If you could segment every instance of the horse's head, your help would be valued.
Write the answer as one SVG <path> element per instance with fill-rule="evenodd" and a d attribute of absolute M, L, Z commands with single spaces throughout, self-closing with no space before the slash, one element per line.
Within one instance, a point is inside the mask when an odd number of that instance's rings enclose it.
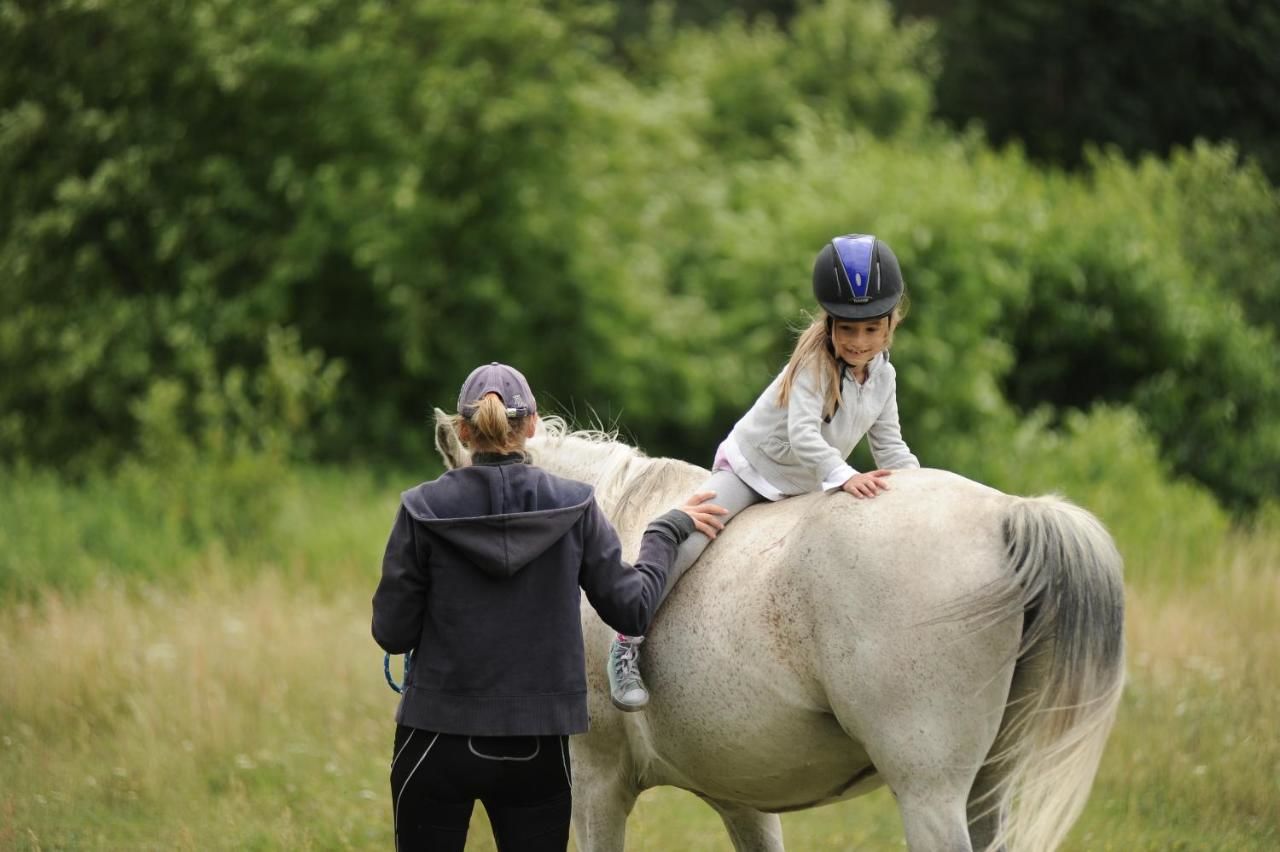
<path fill-rule="evenodd" d="M 447 469 L 451 469 L 469 465 L 471 461 L 471 453 L 463 446 L 454 426 L 453 417 L 439 408 L 434 408 L 435 428 L 435 444 Z"/>

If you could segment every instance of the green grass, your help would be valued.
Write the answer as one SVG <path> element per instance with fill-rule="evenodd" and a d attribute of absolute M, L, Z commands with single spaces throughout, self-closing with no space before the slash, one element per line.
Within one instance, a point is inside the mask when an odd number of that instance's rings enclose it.
<path fill-rule="evenodd" d="M 294 471 L 280 484 L 260 542 L 237 547 L 172 532 L 163 518 L 139 516 L 105 490 L 73 489 L 40 477 L 10 491 L 0 525 L 8 561 L 28 571 L 0 605 L 0 849 L 390 849 L 388 770 L 395 697 L 382 681 L 381 654 L 368 636 L 369 601 L 397 492 L 414 480 L 321 470 Z M 1179 557 L 1176 524 L 1163 540 L 1129 550 L 1129 686 L 1092 797 L 1065 848 L 1073 850 L 1262 850 L 1280 847 L 1280 691 L 1280 535 L 1271 527 L 1252 533 L 1230 532 Z M 904 848 L 893 797 L 883 790 L 853 802 L 783 816 L 784 833 L 793 850 Z M 628 850 L 726 850 L 730 846 L 716 815 L 689 793 L 665 788 L 643 794 L 628 827 Z M 478 809 L 469 849 L 493 849 Z M 76 570 L 46 564 L 45 559 L 62 559 Z M 10 510 L 27 509 L 18 527 Z M 155 562 L 137 570 L 131 560 Z"/>
<path fill-rule="evenodd" d="M 137 587 L 157 583 L 170 590 L 199 581 L 209 561 L 221 564 L 229 572 L 240 576 L 277 569 L 298 581 L 326 588 L 342 583 L 379 556 L 394 517 L 399 491 L 438 472 L 438 466 L 424 472 L 375 474 L 315 467 L 288 469 L 265 460 L 259 469 L 244 459 L 231 465 L 193 464 L 171 472 L 128 467 L 113 475 L 98 475 L 72 487 L 48 472 L 0 471 L 6 486 L 0 489 L 0 601 L 33 601 L 52 591 L 77 595 L 110 578 Z"/>

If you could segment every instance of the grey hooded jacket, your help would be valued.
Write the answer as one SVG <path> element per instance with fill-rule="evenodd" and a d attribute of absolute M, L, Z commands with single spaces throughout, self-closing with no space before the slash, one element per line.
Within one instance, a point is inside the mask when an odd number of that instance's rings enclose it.
<path fill-rule="evenodd" d="M 792 495 L 824 490 L 824 484 L 843 467 L 845 479 L 855 473 L 844 461 L 866 435 L 876 466 L 887 469 L 919 468 L 919 461 L 902 438 L 896 396 L 896 371 L 884 352 L 869 365 L 869 377 L 864 385 L 846 377 L 842 389 L 843 403 L 830 421 L 824 421 L 822 411 L 829 378 L 806 365 L 797 373 L 786 408 L 777 403 L 786 370 L 781 371 L 750 409 L 733 427 L 731 434 L 747 461 L 767 481 L 785 494 Z"/>
<path fill-rule="evenodd" d="M 381 580 L 373 598 L 372 634 L 387 653 L 416 652 L 395 720 L 401 724 L 449 734 L 502 736 L 575 734 L 588 730 L 585 665 L 579 610 L 581 589 L 603 620 L 622 634 L 643 635 L 661 599 L 667 572 L 679 545 L 695 528 L 689 515 L 674 509 L 648 525 L 635 567 L 623 562 L 618 536 L 596 503 L 590 486 L 546 473 L 517 455 L 477 455 L 473 463 L 405 492 L 384 555 Z"/>

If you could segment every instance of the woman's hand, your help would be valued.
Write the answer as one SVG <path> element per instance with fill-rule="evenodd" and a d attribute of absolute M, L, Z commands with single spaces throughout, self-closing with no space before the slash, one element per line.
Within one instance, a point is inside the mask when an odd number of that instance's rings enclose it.
<path fill-rule="evenodd" d="M 706 502 L 715 496 L 715 491 L 697 492 L 689 498 L 684 505 L 678 508 L 693 519 L 697 530 L 712 540 L 724 527 L 724 523 L 718 516 L 728 514 L 728 510 L 718 505 Z"/>
<path fill-rule="evenodd" d="M 881 469 L 870 472 L 856 474 L 843 483 L 842 490 L 860 499 L 876 497 L 879 491 L 890 489 L 884 479 L 891 475 L 892 471 Z"/>

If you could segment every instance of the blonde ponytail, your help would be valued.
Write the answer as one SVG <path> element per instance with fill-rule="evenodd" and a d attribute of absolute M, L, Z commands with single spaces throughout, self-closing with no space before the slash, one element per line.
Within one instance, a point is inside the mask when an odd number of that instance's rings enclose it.
<path fill-rule="evenodd" d="M 523 451 L 525 445 L 528 417 L 507 418 L 505 403 L 496 393 L 489 393 L 479 401 L 475 411 L 469 419 L 459 414 L 455 418 L 455 429 L 460 436 L 466 434 L 468 438 L 465 442 L 473 452 L 485 452 L 508 453 Z M 467 428 L 465 433 L 461 427 L 464 423 Z"/>

